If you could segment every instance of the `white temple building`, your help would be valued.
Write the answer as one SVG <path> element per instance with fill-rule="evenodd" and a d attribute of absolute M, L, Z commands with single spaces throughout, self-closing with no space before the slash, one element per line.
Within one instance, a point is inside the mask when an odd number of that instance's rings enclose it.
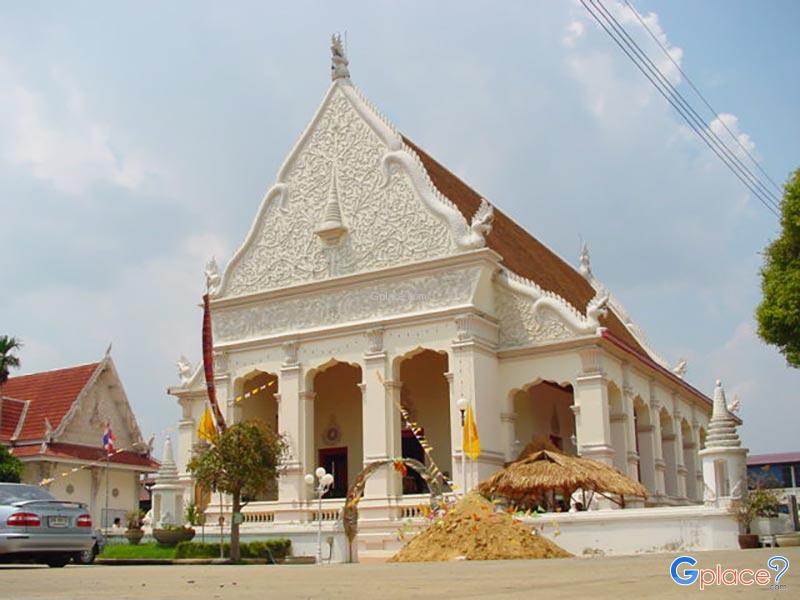
<path fill-rule="evenodd" d="M 423 429 L 438 467 L 461 487 L 459 398 L 466 398 L 474 407 L 482 448 L 470 483 L 486 478 L 535 438 L 547 437 L 564 451 L 610 463 L 649 489 L 648 506 L 702 504 L 705 492 L 699 450 L 703 447 L 712 412 L 712 400 L 685 381 L 685 361 L 673 367 L 655 353 L 617 299 L 593 275 L 586 246 L 575 269 L 403 135 L 376 110 L 352 82 L 340 43 L 333 39 L 332 81 L 317 111 L 284 162 L 262 202 L 247 237 L 220 275 L 213 260 L 207 268 L 211 297 L 217 396 L 229 422 L 259 418 L 288 437 L 291 455 L 273 493 L 246 505 L 244 528 L 261 531 L 310 524 L 315 518 L 335 519 L 347 489 L 364 466 L 376 460 L 404 455 L 426 460 L 418 443 L 403 427 L 395 402 L 400 402 Z M 425 492 L 419 480 L 387 468 L 371 478 L 360 506 L 362 523 L 389 523 L 413 515 Z M 189 499 L 194 487 L 185 467 L 198 443 L 197 426 L 207 403 L 203 371 L 181 360 L 181 384 L 170 389 L 182 408 L 178 437 L 177 469 Z M 303 476 L 323 464 L 336 480 L 320 516 Z"/>

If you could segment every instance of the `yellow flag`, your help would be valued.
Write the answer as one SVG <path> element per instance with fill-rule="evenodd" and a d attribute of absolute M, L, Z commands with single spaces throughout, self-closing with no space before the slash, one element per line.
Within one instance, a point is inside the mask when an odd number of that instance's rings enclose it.
<path fill-rule="evenodd" d="M 198 429 L 198 436 L 202 439 L 212 443 L 215 441 L 217 433 L 213 420 L 210 408 L 207 406 L 201 418 Z"/>
<path fill-rule="evenodd" d="M 475 461 L 481 454 L 480 443 L 477 426 L 471 405 L 467 407 L 465 417 L 462 436 L 462 449 L 465 455 Z"/>

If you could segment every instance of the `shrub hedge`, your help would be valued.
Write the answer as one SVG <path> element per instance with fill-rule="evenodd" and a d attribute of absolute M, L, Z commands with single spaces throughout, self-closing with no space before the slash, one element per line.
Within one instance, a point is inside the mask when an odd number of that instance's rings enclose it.
<path fill-rule="evenodd" d="M 291 541 L 283 538 L 260 540 L 240 543 L 241 558 L 269 558 L 268 549 L 274 559 L 286 557 L 290 553 Z M 184 542 L 179 543 L 175 549 L 175 559 L 199 558 L 219 558 L 219 543 Z M 224 557 L 230 557 L 230 543 L 224 543 Z"/>

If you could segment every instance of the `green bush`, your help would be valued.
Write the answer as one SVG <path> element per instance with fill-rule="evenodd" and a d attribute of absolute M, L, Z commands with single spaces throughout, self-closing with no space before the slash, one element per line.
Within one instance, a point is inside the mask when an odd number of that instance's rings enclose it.
<path fill-rule="evenodd" d="M 277 559 L 286 557 L 290 553 L 291 544 L 290 540 L 280 538 L 276 539 L 260 540 L 240 544 L 242 558 L 268 558 L 267 549 L 271 552 L 272 557 Z M 203 558 L 219 558 L 219 544 L 215 543 L 181 542 L 175 547 L 175 559 Z M 225 542 L 223 549 L 225 558 L 230 556 L 230 544 Z"/>

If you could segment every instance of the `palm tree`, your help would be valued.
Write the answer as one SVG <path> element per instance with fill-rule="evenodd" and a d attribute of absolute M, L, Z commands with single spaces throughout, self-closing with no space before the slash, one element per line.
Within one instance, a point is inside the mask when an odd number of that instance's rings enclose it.
<path fill-rule="evenodd" d="M 22 341 L 10 336 L 2 335 L 0 338 L 0 387 L 8 380 L 11 368 L 19 368 L 21 363 L 19 357 L 13 353 L 22 347 Z"/>

